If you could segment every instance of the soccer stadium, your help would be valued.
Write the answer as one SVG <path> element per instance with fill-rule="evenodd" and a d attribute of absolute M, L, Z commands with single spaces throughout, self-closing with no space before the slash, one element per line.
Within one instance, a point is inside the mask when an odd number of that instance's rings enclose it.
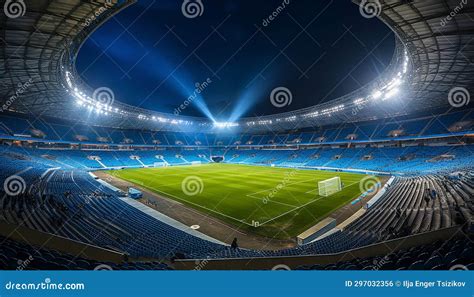
<path fill-rule="evenodd" d="M 474 91 L 474 3 L 462 0 L 243 1 L 28 0 L 6 0 L 0 18 L 1 45 L 0 112 L 0 270 L 473 270 L 474 266 L 474 115 L 470 96 Z"/>

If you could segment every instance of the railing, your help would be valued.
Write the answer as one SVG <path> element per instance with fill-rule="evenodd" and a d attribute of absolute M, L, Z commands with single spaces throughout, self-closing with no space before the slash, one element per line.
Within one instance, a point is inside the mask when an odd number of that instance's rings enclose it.
<path fill-rule="evenodd" d="M 0 235 L 16 241 L 24 243 L 33 246 L 43 247 L 49 250 L 53 250 L 67 254 L 91 260 L 116 263 L 123 263 L 128 257 L 123 253 L 107 249 L 76 241 L 59 236 L 38 231 L 21 226 L 10 225 L 4 222 L 0 222 Z"/>
<path fill-rule="evenodd" d="M 192 270 L 196 268 L 196 263 L 207 263 L 199 266 L 200 270 L 270 270 L 279 265 L 285 265 L 292 269 L 296 268 L 303 265 L 314 264 L 326 265 L 336 263 L 342 261 L 349 261 L 358 258 L 366 258 L 380 256 L 384 256 L 398 251 L 412 248 L 417 246 L 431 244 L 440 240 L 445 241 L 460 237 L 464 234 L 460 226 L 457 226 L 448 228 L 387 241 L 339 253 L 331 254 L 307 256 L 277 257 L 247 258 L 221 259 L 196 259 L 176 260 L 173 266 L 178 270 Z"/>

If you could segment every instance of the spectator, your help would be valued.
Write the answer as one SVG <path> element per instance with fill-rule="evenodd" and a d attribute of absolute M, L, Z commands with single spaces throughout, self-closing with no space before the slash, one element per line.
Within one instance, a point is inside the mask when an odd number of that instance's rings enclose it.
<path fill-rule="evenodd" d="M 231 244 L 231 248 L 233 249 L 237 249 L 238 247 L 237 238 L 234 238 Z"/>

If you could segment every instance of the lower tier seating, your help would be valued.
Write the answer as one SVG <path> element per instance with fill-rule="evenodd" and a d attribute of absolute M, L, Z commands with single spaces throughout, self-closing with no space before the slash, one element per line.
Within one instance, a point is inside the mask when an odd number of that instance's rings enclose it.
<path fill-rule="evenodd" d="M 385 256 L 375 257 L 355 260 L 326 265 L 310 264 L 298 267 L 299 270 L 470 270 L 474 269 L 474 249 L 473 238 L 456 239 L 451 241 L 437 242 L 433 244 L 418 246 L 413 248 L 392 253 Z"/>
<path fill-rule="evenodd" d="M 168 265 L 158 262 L 134 262 L 118 264 L 107 262 L 101 262 L 89 260 L 69 255 L 40 247 L 28 245 L 14 241 L 4 237 L 0 237 L 0 270 L 16 270 L 20 271 L 27 270 L 167 270 L 171 269 Z"/>

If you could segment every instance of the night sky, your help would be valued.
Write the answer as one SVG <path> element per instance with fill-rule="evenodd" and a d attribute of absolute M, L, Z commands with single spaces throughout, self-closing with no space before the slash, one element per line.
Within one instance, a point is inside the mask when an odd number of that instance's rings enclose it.
<path fill-rule="evenodd" d="M 291 0 L 275 19 L 264 24 L 264 20 L 282 4 L 282 0 L 203 0 L 202 16 L 188 18 L 183 15 L 182 6 L 183 2 L 178 0 L 162 0 L 150 1 L 141 0 L 124 10 L 94 33 L 81 49 L 76 66 L 83 79 L 93 88 L 108 87 L 114 91 L 116 99 L 126 103 L 157 111 L 172 113 L 188 97 L 192 95 L 196 83 L 202 83 L 209 78 L 212 82 L 182 115 L 210 116 L 219 121 L 235 120 L 243 116 L 257 116 L 299 109 L 337 98 L 354 90 L 376 78 L 389 65 L 395 45 L 395 36 L 379 19 L 367 19 L 360 14 L 358 6 L 348 1 Z M 272 90 L 278 87 L 287 87 L 294 97 L 291 104 L 281 108 L 274 107 L 269 100 Z"/>

